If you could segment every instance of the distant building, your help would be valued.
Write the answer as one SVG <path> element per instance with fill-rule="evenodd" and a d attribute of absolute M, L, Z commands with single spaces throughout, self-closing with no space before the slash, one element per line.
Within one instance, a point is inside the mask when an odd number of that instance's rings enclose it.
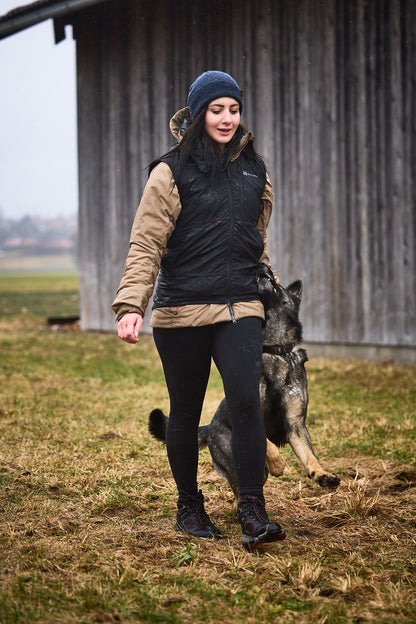
<path fill-rule="evenodd" d="M 75 216 L 52 218 L 27 216 L 21 219 L 4 219 L 0 217 L 0 251 L 7 252 L 11 251 L 25 253 L 41 254 L 62 253 L 75 253 L 77 249 L 77 220 Z"/>
<path fill-rule="evenodd" d="M 275 189 L 275 207 L 269 237 L 273 265 L 284 283 L 299 277 L 304 281 L 302 316 L 306 341 L 318 344 L 320 352 L 359 353 L 414 359 L 416 343 L 416 4 L 413 0 L 211 0 L 152 0 L 75 0 L 59 1 L 43 0 L 24 7 L 0 19 L 0 37 L 52 16 L 57 41 L 64 37 L 64 24 L 72 24 L 77 44 L 79 147 L 81 308 L 83 329 L 113 330 L 115 325 L 110 306 L 123 269 L 132 219 L 146 178 L 146 165 L 173 143 L 168 130 L 168 118 L 185 103 L 187 87 L 201 71 L 220 68 L 236 76 L 245 91 L 245 123 L 255 131 L 257 148 L 266 159 Z"/>

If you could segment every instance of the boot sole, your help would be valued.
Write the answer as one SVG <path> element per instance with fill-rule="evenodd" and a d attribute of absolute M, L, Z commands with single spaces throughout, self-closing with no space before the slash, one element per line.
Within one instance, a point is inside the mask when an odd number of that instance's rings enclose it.
<path fill-rule="evenodd" d="M 251 536 L 244 534 L 242 536 L 242 543 L 244 547 L 249 548 L 258 545 L 266 543 L 270 543 L 276 541 L 282 541 L 287 537 L 283 529 L 280 533 L 270 533 L 266 530 L 265 532 L 257 536 Z"/>
<path fill-rule="evenodd" d="M 222 535 L 218 532 L 217 534 L 212 532 L 207 532 L 206 534 L 202 534 L 192 533 L 187 530 L 186 529 L 181 527 L 177 522 L 175 525 L 175 529 L 180 532 L 191 536 L 203 539 L 222 539 Z"/>

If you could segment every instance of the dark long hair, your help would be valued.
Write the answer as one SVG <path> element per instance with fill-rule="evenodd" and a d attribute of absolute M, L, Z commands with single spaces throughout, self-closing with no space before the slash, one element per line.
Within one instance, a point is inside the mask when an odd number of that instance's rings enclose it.
<path fill-rule="evenodd" d="M 205 115 L 208 107 L 205 107 L 186 127 L 181 141 L 167 153 L 169 154 L 178 153 L 178 172 L 198 149 L 199 152 L 201 143 L 205 170 L 210 173 L 210 177 L 214 177 L 216 173 L 227 170 L 237 147 L 247 130 L 241 123 L 239 125 L 232 139 L 225 146 L 224 150 L 221 150 L 219 144 L 210 137 L 205 130 Z M 262 168 L 266 167 L 263 160 L 254 148 L 253 141 L 249 141 L 244 149 L 247 155 Z M 151 170 L 158 160 L 151 164 L 149 168 Z"/>

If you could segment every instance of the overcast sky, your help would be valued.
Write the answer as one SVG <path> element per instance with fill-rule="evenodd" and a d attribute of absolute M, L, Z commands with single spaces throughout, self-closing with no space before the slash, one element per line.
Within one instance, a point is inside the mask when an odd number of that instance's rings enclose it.
<path fill-rule="evenodd" d="M 20 218 L 26 215 L 53 216 L 76 214 L 78 207 L 77 172 L 75 59 L 75 43 L 72 39 L 72 28 L 66 27 L 67 38 L 58 45 L 54 45 L 53 22 L 48 20 L 0 41 L 0 210 L 3 217 Z M 29 0 L 0 0 L 0 16 L 11 9 L 29 3 Z"/>

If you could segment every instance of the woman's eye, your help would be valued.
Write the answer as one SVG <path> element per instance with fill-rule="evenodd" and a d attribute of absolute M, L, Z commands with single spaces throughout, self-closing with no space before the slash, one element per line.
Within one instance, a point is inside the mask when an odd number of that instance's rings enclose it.
<path fill-rule="evenodd" d="M 212 113 L 217 115 L 222 113 L 223 112 L 222 109 L 216 109 L 218 110 L 211 109 L 211 111 Z M 230 112 L 233 116 L 234 115 L 239 113 L 239 109 L 234 109 L 236 110 L 231 109 Z"/>

